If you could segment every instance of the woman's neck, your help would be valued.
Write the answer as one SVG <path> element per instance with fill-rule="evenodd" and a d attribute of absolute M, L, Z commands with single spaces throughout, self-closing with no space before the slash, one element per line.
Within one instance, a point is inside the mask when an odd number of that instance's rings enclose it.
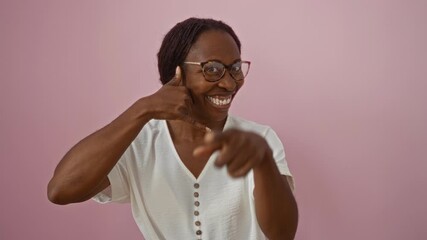
<path fill-rule="evenodd" d="M 199 123 L 193 124 L 185 121 L 179 120 L 167 120 L 167 124 L 173 140 L 177 140 L 192 141 L 202 140 L 207 132 L 211 131 L 218 132 L 222 132 L 226 121 L 226 118 L 224 121 L 207 124 Z"/>

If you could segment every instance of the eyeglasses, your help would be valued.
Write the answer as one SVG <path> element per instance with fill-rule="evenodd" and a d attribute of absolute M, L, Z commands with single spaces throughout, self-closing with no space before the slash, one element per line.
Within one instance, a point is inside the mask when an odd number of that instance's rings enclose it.
<path fill-rule="evenodd" d="M 224 75 L 227 69 L 234 80 L 239 81 L 245 78 L 249 71 L 250 65 L 250 61 L 239 61 L 229 65 L 226 65 L 218 61 L 207 61 L 205 62 L 184 62 L 184 64 L 197 65 L 201 66 L 203 74 L 206 80 L 210 82 L 215 82 L 220 80 Z"/>

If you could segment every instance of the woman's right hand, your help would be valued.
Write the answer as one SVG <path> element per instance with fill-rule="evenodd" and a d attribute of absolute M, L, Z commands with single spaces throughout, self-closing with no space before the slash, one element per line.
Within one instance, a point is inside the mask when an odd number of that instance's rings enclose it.
<path fill-rule="evenodd" d="M 176 70 L 175 76 L 167 83 L 161 87 L 158 91 L 151 95 L 144 98 L 146 108 L 148 112 L 149 118 L 154 119 L 177 120 L 182 120 L 194 124 L 196 123 L 192 115 L 192 110 L 193 100 L 188 89 L 184 85 L 183 81 L 180 67 L 178 66 Z"/>

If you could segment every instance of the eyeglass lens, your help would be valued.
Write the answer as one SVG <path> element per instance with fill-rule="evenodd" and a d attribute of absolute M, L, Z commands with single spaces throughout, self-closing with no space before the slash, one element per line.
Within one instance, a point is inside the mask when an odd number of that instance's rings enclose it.
<path fill-rule="evenodd" d="M 209 81 L 216 81 L 222 78 L 225 72 L 226 68 L 223 64 L 219 62 L 211 61 L 212 62 L 207 62 L 203 67 L 203 71 L 206 79 Z M 236 80 L 243 80 L 247 74 L 249 69 L 249 64 L 246 62 L 235 62 L 228 70 L 232 77 Z"/>

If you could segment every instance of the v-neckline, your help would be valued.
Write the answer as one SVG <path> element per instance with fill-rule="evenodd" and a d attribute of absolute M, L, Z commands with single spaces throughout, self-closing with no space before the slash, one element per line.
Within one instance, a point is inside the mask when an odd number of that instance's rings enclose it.
<path fill-rule="evenodd" d="M 213 163 L 214 159 L 216 159 L 217 155 L 218 155 L 218 151 L 215 151 L 209 158 L 198 177 L 196 178 L 191 171 L 187 168 L 179 155 L 174 143 L 166 120 L 162 120 L 164 128 L 165 128 L 167 137 L 167 140 L 172 149 L 173 154 L 176 160 L 179 164 L 188 177 L 189 177 L 195 182 L 199 182 L 203 177 Z M 228 124 L 230 119 L 230 115 L 228 115 L 226 121 L 224 125 L 223 131 L 227 129 L 228 129 Z"/>

